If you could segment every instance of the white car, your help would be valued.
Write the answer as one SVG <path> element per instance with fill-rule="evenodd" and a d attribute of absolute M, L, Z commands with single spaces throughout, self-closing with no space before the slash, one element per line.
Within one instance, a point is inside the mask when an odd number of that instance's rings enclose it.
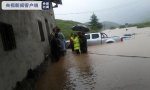
<path fill-rule="evenodd" d="M 87 45 L 93 45 L 107 43 L 113 43 L 122 41 L 122 38 L 118 36 L 109 37 L 104 33 L 88 33 L 90 34 L 85 34 L 85 35 L 87 39 Z"/>

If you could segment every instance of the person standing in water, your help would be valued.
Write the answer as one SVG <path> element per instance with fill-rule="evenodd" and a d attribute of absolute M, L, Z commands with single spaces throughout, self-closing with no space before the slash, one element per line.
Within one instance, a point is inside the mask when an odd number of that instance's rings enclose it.
<path fill-rule="evenodd" d="M 85 34 L 86 33 L 82 32 L 82 47 L 83 45 L 82 49 L 82 53 L 87 53 L 87 40 L 85 36 Z"/>
<path fill-rule="evenodd" d="M 79 39 L 77 35 L 78 34 L 74 34 L 73 45 L 74 43 L 74 50 L 75 50 L 77 54 L 80 54 L 80 44 Z"/>
<path fill-rule="evenodd" d="M 54 62 L 58 62 L 60 59 L 60 51 L 61 47 L 59 39 L 57 32 L 54 37 L 51 41 L 51 46 L 52 60 Z"/>
<path fill-rule="evenodd" d="M 56 26 L 52 31 L 50 35 L 50 42 L 55 36 L 55 34 L 57 30 Z"/>
<path fill-rule="evenodd" d="M 61 51 L 60 49 L 61 56 L 64 56 L 64 54 L 66 50 L 65 43 L 64 42 L 65 38 L 62 32 L 61 33 L 61 29 L 57 29 L 58 36 L 60 41 L 61 47 Z"/>

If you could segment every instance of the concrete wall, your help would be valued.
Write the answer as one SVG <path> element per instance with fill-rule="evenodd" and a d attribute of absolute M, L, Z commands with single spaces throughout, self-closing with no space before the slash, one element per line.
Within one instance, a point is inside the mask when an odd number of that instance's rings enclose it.
<path fill-rule="evenodd" d="M 1 36 L 0 37 L 0 90 L 10 90 L 15 86 L 17 81 L 21 81 L 26 75 L 27 74 L 27 70 L 31 68 L 32 69 L 34 68 L 41 63 L 44 59 L 44 53 L 49 53 L 50 51 L 49 47 L 48 38 L 45 21 L 45 18 L 47 18 L 49 25 L 50 30 L 52 30 L 53 27 L 51 26 L 55 26 L 55 23 L 53 15 L 53 10 L 51 7 L 51 10 L 45 11 L 6 11 L 0 10 L 0 22 L 8 23 L 9 24 L 13 25 L 14 35 L 15 35 L 16 43 L 17 48 L 11 51 L 5 51 L 3 50 L 3 46 Z M 40 20 L 42 23 L 44 33 L 45 41 L 43 42 L 41 42 L 39 29 L 37 20 Z"/>

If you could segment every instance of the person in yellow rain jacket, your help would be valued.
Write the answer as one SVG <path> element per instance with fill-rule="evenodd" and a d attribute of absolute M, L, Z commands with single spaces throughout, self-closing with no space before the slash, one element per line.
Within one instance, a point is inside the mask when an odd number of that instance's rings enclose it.
<path fill-rule="evenodd" d="M 80 55 L 80 50 L 79 52 L 80 48 L 80 44 L 79 39 L 77 35 L 78 34 L 74 34 L 73 45 L 74 43 L 74 49 L 78 55 L 79 53 Z"/>

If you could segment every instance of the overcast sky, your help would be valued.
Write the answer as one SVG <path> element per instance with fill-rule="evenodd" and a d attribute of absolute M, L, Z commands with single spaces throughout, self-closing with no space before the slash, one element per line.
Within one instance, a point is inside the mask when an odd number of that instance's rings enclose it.
<path fill-rule="evenodd" d="M 94 12 L 97 16 L 99 20 L 99 22 L 108 21 L 110 21 L 115 22 L 120 24 L 129 23 L 134 23 L 149 19 L 150 21 L 150 0 L 62 0 L 62 2 L 63 4 L 58 6 L 58 8 L 54 8 L 55 17 L 56 19 L 69 20 L 77 21 L 83 23 L 88 22 L 90 21 L 90 17 L 93 13 Z M 78 14 L 75 14 L 76 13 Z"/>

